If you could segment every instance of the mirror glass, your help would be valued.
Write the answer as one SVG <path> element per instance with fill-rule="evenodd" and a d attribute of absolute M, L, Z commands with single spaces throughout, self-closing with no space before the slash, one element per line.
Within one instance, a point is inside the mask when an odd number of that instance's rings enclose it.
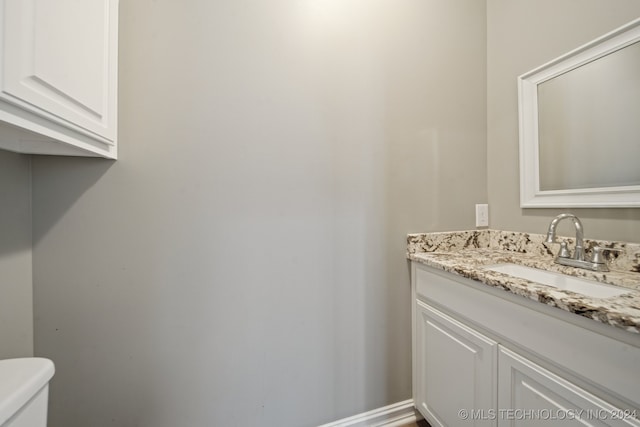
<path fill-rule="evenodd" d="M 520 126 L 521 207 L 621 207 L 640 206 L 640 19 L 629 24 L 528 73 L 519 78 Z"/>
<path fill-rule="evenodd" d="M 540 190 L 553 190 L 640 185 L 640 43 L 636 43 L 538 85 L 538 114 Z"/>

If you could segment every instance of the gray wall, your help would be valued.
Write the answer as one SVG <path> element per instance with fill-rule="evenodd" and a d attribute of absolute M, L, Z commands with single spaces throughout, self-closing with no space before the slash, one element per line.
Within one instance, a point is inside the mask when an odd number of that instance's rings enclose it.
<path fill-rule="evenodd" d="M 33 356 L 33 323 L 32 278 L 31 209 L 31 157 L 0 150 L 0 359 L 29 356 Z"/>
<path fill-rule="evenodd" d="M 488 67 L 487 90 L 487 123 L 488 181 L 489 203 L 491 207 L 491 227 L 497 229 L 542 233 L 546 231 L 550 219 L 562 212 L 573 212 L 583 220 L 586 237 L 635 242 L 640 242 L 640 209 L 520 209 L 519 204 L 517 77 L 522 74 L 606 33 L 640 16 L 640 2 L 635 0 L 487 0 L 487 61 Z M 562 234 L 572 234 L 571 230 L 566 226 Z"/>
<path fill-rule="evenodd" d="M 51 388 L 51 427 L 150 426 L 313 426 L 410 398 L 410 294 L 404 239 L 407 232 L 473 228 L 474 204 L 486 201 L 486 99 L 485 4 L 476 0 L 365 0 L 189 1 L 122 0 L 120 34 L 120 159 L 116 162 L 86 159 L 37 157 L 33 161 L 35 334 L 36 354 L 53 358 L 58 369 Z"/>

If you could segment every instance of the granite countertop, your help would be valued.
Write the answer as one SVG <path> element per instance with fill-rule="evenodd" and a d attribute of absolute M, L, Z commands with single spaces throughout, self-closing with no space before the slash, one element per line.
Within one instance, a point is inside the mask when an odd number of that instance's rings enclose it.
<path fill-rule="evenodd" d="M 597 272 L 555 264 L 553 261 L 559 245 L 544 243 L 545 235 L 489 230 L 473 230 L 469 231 L 411 234 L 407 236 L 407 255 L 408 259 L 495 287 L 587 318 L 635 333 L 640 333 L 640 244 L 619 242 L 584 240 L 587 251 L 595 245 L 622 249 L 622 254 L 608 254 L 610 272 Z M 616 297 L 604 298 L 595 298 L 547 286 L 501 273 L 486 270 L 482 267 L 502 263 L 510 263 L 557 272 L 627 288 L 629 292 Z M 574 243 L 573 238 L 564 238 L 572 249 Z"/>

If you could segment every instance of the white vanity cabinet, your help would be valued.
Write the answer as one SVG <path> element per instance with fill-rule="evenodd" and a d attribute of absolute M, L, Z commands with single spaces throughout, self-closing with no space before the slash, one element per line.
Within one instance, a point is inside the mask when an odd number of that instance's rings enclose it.
<path fill-rule="evenodd" d="M 491 287 L 481 283 L 413 262 L 412 266 L 413 368 L 413 389 L 415 406 L 433 427 L 466 425 L 481 426 L 593 425 L 598 426 L 640 426 L 640 336 Z"/>
<path fill-rule="evenodd" d="M 422 302 L 418 301 L 416 309 L 416 340 L 417 352 L 420 356 L 416 361 L 415 403 L 422 413 L 428 414 L 432 427 L 456 425 L 460 420 L 458 412 L 462 407 L 474 411 L 496 407 L 497 378 L 496 376 L 498 343 Z M 483 421 L 476 425 L 495 425 L 495 422 Z"/>
<path fill-rule="evenodd" d="M 117 106 L 118 0 L 3 0 L 0 9 L 0 21 L 2 25 L 0 51 L 0 148 L 24 153 L 93 156 L 116 158 Z"/>

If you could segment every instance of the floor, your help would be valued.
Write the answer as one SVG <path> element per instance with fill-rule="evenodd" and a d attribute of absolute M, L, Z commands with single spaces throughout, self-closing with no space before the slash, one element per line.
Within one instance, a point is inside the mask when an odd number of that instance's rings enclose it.
<path fill-rule="evenodd" d="M 430 425 L 425 420 L 421 420 L 414 423 L 408 424 L 401 427 L 430 427 Z"/>

